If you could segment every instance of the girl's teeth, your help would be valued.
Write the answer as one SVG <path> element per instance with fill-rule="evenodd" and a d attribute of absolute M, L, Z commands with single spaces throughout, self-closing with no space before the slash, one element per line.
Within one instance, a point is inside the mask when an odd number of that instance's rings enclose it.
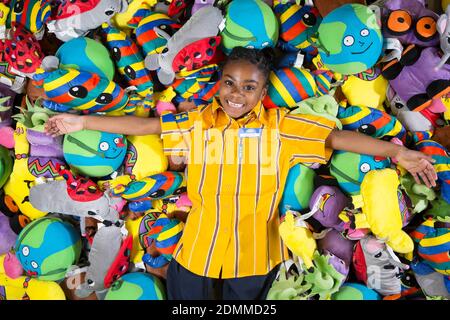
<path fill-rule="evenodd" d="M 244 105 L 242 104 L 237 104 L 230 101 L 228 101 L 229 105 L 234 108 L 240 108 Z"/>

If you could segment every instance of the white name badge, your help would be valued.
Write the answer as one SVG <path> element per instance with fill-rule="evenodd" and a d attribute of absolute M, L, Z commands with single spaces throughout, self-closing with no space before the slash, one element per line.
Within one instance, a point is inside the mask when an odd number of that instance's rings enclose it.
<path fill-rule="evenodd" d="M 262 129 L 260 128 L 240 128 L 238 134 L 239 134 L 239 138 L 245 138 L 260 137 L 262 133 Z"/>

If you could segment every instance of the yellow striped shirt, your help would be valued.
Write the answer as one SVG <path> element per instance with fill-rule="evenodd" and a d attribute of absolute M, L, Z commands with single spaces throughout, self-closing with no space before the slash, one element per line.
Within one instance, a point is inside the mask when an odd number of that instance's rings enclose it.
<path fill-rule="evenodd" d="M 212 104 L 188 112 L 177 114 L 166 113 L 161 117 L 162 135 L 165 154 L 187 157 L 187 191 L 193 206 L 187 220 L 183 234 L 174 252 L 174 259 L 184 267 L 195 274 L 215 278 L 233 278 L 265 274 L 285 259 L 287 252 L 281 240 L 278 229 L 279 225 L 278 205 L 281 199 L 288 171 L 294 165 L 300 162 L 305 164 L 326 163 L 333 151 L 325 148 L 325 140 L 335 125 L 332 121 L 317 116 L 305 115 L 290 115 L 286 109 L 265 109 L 260 103 L 244 117 L 236 120 L 229 117 L 215 99 Z"/>

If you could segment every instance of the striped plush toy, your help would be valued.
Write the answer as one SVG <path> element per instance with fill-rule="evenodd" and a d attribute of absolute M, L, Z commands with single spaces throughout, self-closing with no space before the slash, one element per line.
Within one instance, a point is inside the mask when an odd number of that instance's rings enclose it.
<path fill-rule="evenodd" d="M 147 200 L 151 201 L 166 198 L 174 195 L 178 195 L 186 191 L 186 180 L 183 173 L 172 171 L 167 171 L 162 173 L 146 177 L 136 181 L 131 181 L 130 176 L 122 176 L 110 182 L 112 194 L 115 196 L 119 196 L 128 201 L 142 201 Z"/>
<path fill-rule="evenodd" d="M 217 64 L 211 64 L 192 71 L 185 71 L 179 74 L 180 78 L 175 80 L 171 86 L 176 94 L 174 101 L 175 103 L 179 103 L 188 99 L 193 101 L 197 105 L 212 102 L 212 99 L 218 91 L 219 83 L 217 80 L 220 72 Z"/>
<path fill-rule="evenodd" d="M 172 259 L 172 255 L 182 234 L 184 226 L 184 223 L 176 219 L 170 219 L 165 213 L 161 213 L 153 224 L 147 236 L 155 241 L 155 245 L 157 250 L 161 255 L 157 257 L 153 257 L 148 254 L 144 254 L 143 259 L 144 262 L 154 268 L 161 267 L 166 264 Z"/>
<path fill-rule="evenodd" d="M 138 47 L 127 34 L 106 23 L 101 26 L 105 35 L 107 45 L 116 64 L 120 74 L 126 79 L 128 85 L 136 87 L 136 91 L 143 99 L 142 110 L 138 110 L 136 111 L 138 115 L 148 116 L 150 108 L 154 107 L 153 96 L 153 84 L 150 73 L 145 67 L 144 62 L 144 57 L 142 56 Z"/>
<path fill-rule="evenodd" d="M 433 165 L 437 173 L 438 181 L 440 185 L 442 198 L 448 203 L 450 203 L 450 160 L 449 151 L 440 144 L 432 140 L 423 140 L 416 143 L 416 149 L 423 152 L 426 154 L 431 155 L 435 162 Z"/>
<path fill-rule="evenodd" d="M 405 144 L 408 142 L 408 136 L 407 132 L 400 122 L 394 117 L 378 109 L 362 106 L 347 106 L 345 102 L 341 102 L 339 106 L 337 117 L 341 122 L 344 130 L 358 131 L 376 138 L 393 138 L 395 137 L 399 139 Z"/>
<path fill-rule="evenodd" d="M 307 70 L 302 68 L 291 67 L 289 68 L 282 68 L 271 72 L 269 76 L 269 81 L 268 92 L 263 102 L 264 106 L 268 108 L 284 107 L 291 108 L 296 107 L 296 104 L 308 98 L 309 98 L 326 94 L 330 91 L 332 78 L 332 72 L 324 72 L 316 74 L 312 73 Z"/>
<path fill-rule="evenodd" d="M 421 258 L 436 271 L 442 274 L 449 276 L 450 274 L 450 259 L 449 255 L 450 247 L 450 223 L 440 222 L 432 218 L 429 218 L 418 227 L 411 235 L 413 239 L 418 245 L 418 253 Z"/>
<path fill-rule="evenodd" d="M 97 74 L 81 71 L 74 69 L 69 68 L 65 69 L 57 69 L 54 71 L 48 72 L 39 68 L 33 78 L 37 86 L 43 88 L 48 99 L 43 102 L 44 106 L 53 111 L 60 112 L 65 112 L 74 109 L 87 114 L 99 112 L 103 113 L 118 112 L 123 111 L 128 114 L 133 111 L 126 108 L 128 101 L 128 97 L 124 90 L 116 83 L 101 77 Z"/>
<path fill-rule="evenodd" d="M 316 40 L 318 28 L 322 20 L 321 16 L 316 8 L 305 4 L 304 6 L 291 2 L 284 3 L 284 1 L 275 0 L 273 6 L 274 11 L 280 24 L 280 35 L 279 44 L 288 51 L 296 51 L 300 50 L 315 55 L 318 50 L 312 45 Z"/>
<path fill-rule="evenodd" d="M 51 0 L 12 0 L 9 5 L 11 9 L 7 21 L 7 26 L 10 27 L 15 22 L 21 25 L 31 32 L 31 33 L 35 34 L 37 38 L 41 39 L 43 35 L 45 23 L 50 19 L 51 11 Z"/>
<path fill-rule="evenodd" d="M 168 41 L 164 37 L 160 37 L 154 29 L 156 27 L 162 30 L 171 36 L 182 26 L 180 25 L 166 15 L 162 13 L 152 11 L 147 3 L 144 2 L 139 10 L 138 9 L 129 22 L 128 20 L 128 26 L 134 29 L 137 43 L 139 44 L 145 56 L 152 54 L 159 54 L 165 47 Z"/>

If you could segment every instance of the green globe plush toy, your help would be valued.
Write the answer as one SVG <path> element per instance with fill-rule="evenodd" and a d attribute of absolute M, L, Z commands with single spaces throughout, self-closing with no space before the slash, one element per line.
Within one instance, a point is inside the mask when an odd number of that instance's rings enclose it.
<path fill-rule="evenodd" d="M 273 47 L 277 44 L 279 33 L 279 23 L 271 7 L 261 0 L 232 0 L 226 8 L 225 27 L 221 32 L 223 51 L 228 55 L 234 47 L 239 46 L 250 48 L 261 49 L 265 47 Z"/>
<path fill-rule="evenodd" d="M 136 272 L 138 273 L 129 273 L 124 275 L 112 285 L 105 297 L 105 300 L 165 300 L 165 289 L 161 281 L 156 277 L 150 274 Z"/>
<path fill-rule="evenodd" d="M 279 207 L 280 214 L 283 215 L 289 210 L 300 211 L 309 208 L 309 203 L 314 190 L 314 179 L 316 175 L 312 169 L 301 164 L 297 164 L 290 169 L 287 177 L 283 194 Z"/>
<path fill-rule="evenodd" d="M 56 57 L 59 59 L 60 67 L 63 69 L 70 68 L 93 73 L 100 75 L 100 76 L 109 80 L 113 80 L 115 69 L 112 59 L 110 57 L 108 50 L 100 43 L 92 39 L 85 37 L 79 37 L 81 38 L 76 38 L 62 44 L 56 53 Z"/>
<path fill-rule="evenodd" d="M 20 233 L 16 241 L 15 248 L 16 255 L 27 275 L 42 280 L 55 281 L 62 280 L 65 276 L 67 271 L 72 265 L 76 264 L 80 256 L 81 248 L 81 236 L 73 226 L 57 218 L 48 217 L 44 217 L 36 220 L 27 225 Z"/>
<path fill-rule="evenodd" d="M 335 293 L 331 296 L 331 300 L 381 300 L 381 296 L 375 291 L 363 285 L 356 283 L 345 283 L 339 290 L 339 291 Z"/>
<path fill-rule="evenodd" d="M 377 22 L 377 17 L 368 7 L 360 4 L 346 4 L 334 10 L 325 16 L 318 30 L 318 45 L 320 56 L 326 67 L 335 72 L 346 75 L 354 74 L 362 72 L 374 66 L 382 53 L 383 41 L 380 27 Z"/>
<path fill-rule="evenodd" d="M 111 174 L 120 167 L 125 157 L 127 150 L 127 141 L 123 135 L 89 130 L 84 130 L 65 135 L 63 146 L 64 157 L 67 163 L 73 169 L 84 175 L 92 177 L 102 177 Z"/>

